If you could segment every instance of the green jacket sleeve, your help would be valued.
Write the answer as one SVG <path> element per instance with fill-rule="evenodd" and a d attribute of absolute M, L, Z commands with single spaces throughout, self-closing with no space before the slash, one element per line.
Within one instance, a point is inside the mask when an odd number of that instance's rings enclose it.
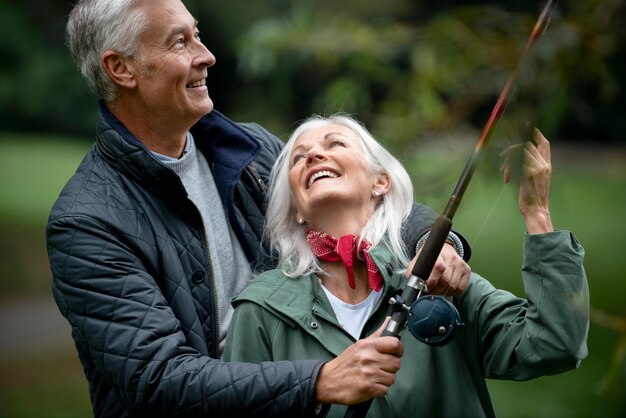
<path fill-rule="evenodd" d="M 586 344 L 589 325 L 589 297 L 587 280 L 583 265 L 584 250 L 573 235 L 565 230 L 551 233 L 525 236 L 522 278 L 527 299 L 519 298 L 506 291 L 496 289 L 486 280 L 474 273 L 465 296 L 461 297 L 460 307 L 467 316 L 468 332 L 476 338 L 476 353 L 482 358 L 484 377 L 517 380 L 528 380 L 539 376 L 554 374 L 575 368 L 587 354 Z"/>
<path fill-rule="evenodd" d="M 272 361 L 273 357 L 271 348 L 272 344 L 267 326 L 266 320 L 272 318 L 266 318 L 265 310 L 255 303 L 248 301 L 243 301 L 238 303 L 232 318 L 224 349 L 224 360 L 229 361 L 233 360 L 259 363 L 265 361 Z"/>

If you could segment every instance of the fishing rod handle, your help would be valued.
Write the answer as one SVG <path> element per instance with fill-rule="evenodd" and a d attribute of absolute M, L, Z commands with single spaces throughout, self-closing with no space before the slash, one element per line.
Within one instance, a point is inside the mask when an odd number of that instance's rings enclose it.
<path fill-rule="evenodd" d="M 422 286 L 429 277 L 451 229 L 452 225 L 451 219 L 444 215 L 440 215 L 436 220 L 423 248 L 412 270 L 412 274 L 403 290 L 398 302 L 399 306 L 395 306 L 390 320 L 381 336 L 393 336 L 399 339 L 406 325 L 408 316 L 407 310 L 415 301 L 421 292 L 424 290 L 425 286 Z"/>
<path fill-rule="evenodd" d="M 402 310 L 402 312 L 394 312 L 391 319 L 382 334 L 382 336 L 392 336 L 400 339 L 402 329 L 406 323 L 406 310 Z M 369 399 L 360 403 L 349 406 L 344 414 L 344 418 L 365 418 L 369 409 L 373 399 Z"/>
<path fill-rule="evenodd" d="M 436 220 L 423 248 L 412 270 L 412 275 L 425 281 L 429 277 L 451 229 L 452 225 L 451 219 L 441 214 Z M 399 339 L 403 330 L 406 326 L 408 313 L 406 309 L 395 309 L 389 322 L 381 336 L 393 336 Z M 349 406 L 343 418 L 365 418 L 373 399 L 371 399 L 360 403 Z M 420 291 L 415 285 L 407 285 L 403 290 L 401 298 L 405 306 L 411 306 L 416 299 Z M 412 280 L 408 282 L 411 284 Z"/>
<path fill-rule="evenodd" d="M 344 413 L 344 418 L 365 418 L 369 409 L 373 399 L 369 399 L 360 403 L 349 406 L 345 414 Z"/>
<path fill-rule="evenodd" d="M 401 311 L 392 313 L 392 317 L 386 327 L 383 331 L 381 335 L 384 336 L 392 336 L 400 339 L 403 330 L 407 321 L 407 317 L 406 310 Z"/>
<path fill-rule="evenodd" d="M 406 285 L 403 290 L 401 296 L 389 301 L 394 304 L 391 318 L 381 336 L 394 336 L 399 339 L 406 326 L 408 318 L 408 310 L 426 288 L 425 284 L 432 271 L 452 227 L 452 222 L 450 218 L 444 215 L 440 215 L 436 220 L 429 234 L 425 244 L 416 261 L 412 269 L 412 273 L 408 280 Z"/>
<path fill-rule="evenodd" d="M 412 269 L 412 275 L 425 281 L 428 279 L 450 232 L 452 227 L 452 219 L 444 215 L 440 215 L 436 220 L 429 234 L 424 246 L 415 263 Z M 409 306 L 413 303 L 415 299 L 410 300 L 404 299 Z"/>

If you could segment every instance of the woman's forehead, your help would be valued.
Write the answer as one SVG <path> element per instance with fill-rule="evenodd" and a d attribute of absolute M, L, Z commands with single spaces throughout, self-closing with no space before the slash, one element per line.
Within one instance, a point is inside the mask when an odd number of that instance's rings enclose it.
<path fill-rule="evenodd" d="M 343 125 L 337 124 L 328 124 L 320 126 L 314 128 L 308 129 L 298 136 L 294 143 L 294 148 L 301 146 L 305 146 L 309 143 L 316 143 L 332 139 L 335 136 L 339 136 L 346 139 L 358 142 L 358 136 L 349 128 Z"/>

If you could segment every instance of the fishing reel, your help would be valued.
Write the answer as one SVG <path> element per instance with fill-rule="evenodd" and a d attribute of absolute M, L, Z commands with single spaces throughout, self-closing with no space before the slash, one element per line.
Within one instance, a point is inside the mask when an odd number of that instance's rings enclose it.
<path fill-rule="evenodd" d="M 443 296 L 427 295 L 419 298 L 412 304 L 409 310 L 407 324 L 408 329 L 415 338 L 424 343 L 433 346 L 441 346 L 450 342 L 464 324 L 461 321 L 459 313 L 455 306 Z"/>
<path fill-rule="evenodd" d="M 443 296 L 423 294 L 426 290 L 425 284 L 421 279 L 418 285 L 420 289 L 417 297 L 411 305 L 407 306 L 401 295 L 390 299 L 390 303 L 394 306 L 394 310 L 400 309 L 406 311 L 406 326 L 414 337 L 418 340 L 430 346 L 442 346 L 449 343 L 464 325 L 461 321 L 459 313 L 455 306 L 447 299 Z"/>

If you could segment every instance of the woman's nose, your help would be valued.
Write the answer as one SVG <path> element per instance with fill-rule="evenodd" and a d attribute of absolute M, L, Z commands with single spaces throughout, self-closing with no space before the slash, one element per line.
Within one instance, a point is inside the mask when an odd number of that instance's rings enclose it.
<path fill-rule="evenodd" d="M 316 147 L 315 148 L 311 148 L 307 153 L 307 164 L 311 164 L 312 162 L 317 161 L 325 160 L 326 156 L 321 149 L 320 149 Z"/>

